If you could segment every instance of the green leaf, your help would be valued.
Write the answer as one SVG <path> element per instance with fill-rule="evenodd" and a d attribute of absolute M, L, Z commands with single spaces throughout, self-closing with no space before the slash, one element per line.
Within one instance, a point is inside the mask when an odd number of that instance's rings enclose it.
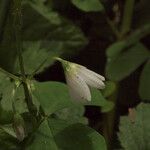
<path fill-rule="evenodd" d="M 30 1 L 32 0 L 27 0 L 26 3 L 29 3 L 32 8 L 36 10 L 39 14 L 49 20 L 52 24 L 56 24 L 57 25 L 61 24 L 61 19 L 58 13 L 53 10 L 52 7 L 46 7 L 46 5 L 44 5 L 44 1 L 38 0 L 34 0 Z"/>
<path fill-rule="evenodd" d="M 0 105 L 0 124 L 7 124 L 11 123 L 13 119 L 13 115 L 12 111 L 7 111 L 2 108 L 1 103 Z"/>
<path fill-rule="evenodd" d="M 55 140 L 53 136 L 52 132 L 46 119 L 40 126 L 38 130 L 35 134 L 35 138 L 33 142 L 25 149 L 28 150 L 42 150 L 40 149 L 47 150 L 51 149 L 54 150 L 58 150 L 58 148 L 55 142 Z"/>
<path fill-rule="evenodd" d="M 70 107 L 75 106 L 73 107 L 80 105 L 77 103 L 73 103 L 68 92 L 67 84 L 66 86 L 65 84 L 58 82 L 35 82 L 34 85 L 35 85 L 35 89 L 33 92 L 34 95 L 40 103 L 44 110 L 46 114 L 50 115 L 51 114 L 57 111 L 67 107 Z M 102 106 L 109 106 L 109 109 L 112 109 L 113 105 L 111 102 L 104 100 L 106 99 L 102 96 L 102 95 L 100 91 L 93 89 L 91 90 L 92 94 L 92 101 L 88 103 L 84 104 L 87 105 Z M 111 106 L 110 107 L 110 102 L 111 104 Z"/>
<path fill-rule="evenodd" d="M 34 132 L 37 127 L 38 122 L 36 118 L 31 114 L 28 112 L 24 113 L 22 115 L 24 121 L 25 131 L 26 134 L 24 135 L 30 135 Z"/>
<path fill-rule="evenodd" d="M 101 106 L 101 111 L 104 112 L 108 112 L 112 110 L 114 106 L 114 103 L 110 101 L 105 99 L 106 98 L 102 95 L 101 91 L 100 91 L 96 89 L 91 89 L 92 100 L 91 103 L 87 103 L 86 105 L 95 106 Z"/>
<path fill-rule="evenodd" d="M 17 150 L 21 149 L 19 148 L 19 144 L 18 144 L 16 139 L 10 135 L 2 129 L 0 129 L 0 148 L 3 150 Z"/>
<path fill-rule="evenodd" d="M 150 33 L 150 22 L 149 24 L 143 25 L 141 28 L 137 29 L 130 35 L 124 40 L 116 42 L 107 48 L 106 54 L 107 54 L 108 59 L 111 59 L 115 57 L 123 51 L 124 51 L 130 48 L 136 44 L 138 42 L 144 37 Z"/>
<path fill-rule="evenodd" d="M 117 42 L 113 44 L 109 47 L 107 49 L 106 54 L 108 58 L 108 62 L 110 58 L 111 59 L 115 57 L 119 54 L 121 53 L 119 52 L 123 52 L 121 51 L 127 47 L 125 46 L 127 46 L 125 41 L 121 41 Z"/>
<path fill-rule="evenodd" d="M 149 116 L 150 104 L 147 104 L 141 103 L 137 108 L 135 112 L 134 113 L 135 118 L 131 118 L 134 119 L 134 122 L 130 120 L 130 118 L 126 116 L 122 117 L 121 116 L 120 123 L 120 128 L 119 126 L 120 131 L 118 134 L 121 144 L 125 150 L 146 150 L 150 149 L 150 141 L 149 143 L 150 135 L 150 118 Z"/>
<path fill-rule="evenodd" d="M 42 72 L 45 68 L 53 64 L 54 60 L 53 57 L 60 56 L 60 54 L 63 52 L 60 49 L 56 48 L 56 46 L 52 43 L 54 42 L 44 41 L 39 41 L 33 42 L 27 41 L 29 42 L 24 42 L 23 48 L 24 50 L 22 55 L 23 55 L 24 64 L 25 72 L 28 74 L 32 74 L 35 70 L 36 72 L 37 73 Z M 19 73 L 20 68 L 19 64 L 19 60 L 17 58 L 16 63 L 16 69 Z M 56 49 L 53 48 L 55 47 Z"/>
<path fill-rule="evenodd" d="M 110 81 L 106 81 L 105 84 L 106 85 L 104 89 L 102 91 L 102 95 L 103 93 L 104 97 L 108 97 L 112 95 L 116 90 L 116 86 L 115 82 Z"/>
<path fill-rule="evenodd" d="M 11 81 L 11 79 L 5 75 L 4 75 L 0 73 L 0 93 L 2 96 L 2 98 L 0 102 L 1 108 L 2 109 L 1 113 L 7 112 L 7 114 L 12 113 L 13 113 L 13 107 L 12 109 L 13 102 L 15 107 L 15 108 L 18 113 L 23 113 L 28 111 L 27 108 L 25 101 L 25 99 L 23 87 L 22 85 L 15 89 L 15 82 L 13 81 Z"/>
<path fill-rule="evenodd" d="M 80 9 L 86 12 L 89 12 L 94 11 L 92 12 L 103 11 L 104 9 L 104 8 L 102 4 L 99 0 L 71 0 L 74 5 Z"/>
<path fill-rule="evenodd" d="M 54 60 L 53 57 L 55 56 L 59 57 L 61 55 L 68 55 L 73 54 L 80 50 L 86 43 L 87 45 L 87 41 L 81 30 L 76 26 L 72 23 L 58 14 L 58 13 L 54 12 L 51 6 L 43 5 L 45 4 L 41 1 L 37 1 L 33 0 L 35 1 L 27 1 L 27 2 L 23 4 L 23 11 L 24 9 L 23 18 L 23 42 L 24 40 L 23 49 L 23 55 L 25 70 L 27 74 L 33 73 L 36 69 L 37 73 L 38 73 L 42 71 L 46 68 L 53 64 Z M 19 64 L 17 59 L 15 64 L 16 68 L 15 74 L 19 69 Z"/>
<path fill-rule="evenodd" d="M 73 104 L 72 103 L 68 94 L 67 88 L 64 84 L 57 82 L 36 82 L 34 83 L 35 87 L 35 90 L 33 92 L 34 95 L 40 103 L 44 110 L 46 114 L 51 114 L 58 110 L 62 109 L 66 107 L 68 107 Z"/>
<path fill-rule="evenodd" d="M 141 75 L 140 80 L 139 93 L 142 100 L 145 100 L 150 101 L 150 90 L 149 92 L 150 86 L 150 60 L 149 60 L 144 67 L 144 68 Z"/>
<path fill-rule="evenodd" d="M 40 126 L 38 130 L 35 135 L 35 137 L 32 144 L 27 147 L 27 150 L 42 150 L 40 149 L 47 150 L 51 149 L 54 150 L 84 150 L 82 149 L 91 150 L 97 150 L 101 149 L 102 150 L 106 150 L 106 145 L 103 137 L 98 133 L 92 129 L 84 125 L 80 124 L 71 124 L 64 121 L 52 119 L 47 119 L 49 120 L 45 120 Z"/>
<path fill-rule="evenodd" d="M 17 137 L 14 130 L 12 126 L 12 124 L 7 124 L 5 125 L 1 125 L 0 128 L 2 130 L 8 134 L 15 138 L 17 138 Z"/>
<path fill-rule="evenodd" d="M 42 46 L 44 46 L 44 48 L 48 48 L 48 50 L 53 51 L 58 51 L 62 53 L 69 54 L 73 53 L 73 51 L 77 52 L 75 51 L 82 49 L 82 47 L 86 45 L 87 44 L 87 40 L 80 29 L 72 23 L 60 15 L 56 16 L 59 17 L 61 21 L 61 23 L 56 25 L 51 22 L 53 19 L 46 17 L 39 12 L 40 8 L 39 10 L 35 9 L 29 3 L 24 5 L 23 6 L 24 11 L 23 20 L 23 40 L 26 41 L 45 41 L 43 42 L 42 42 Z M 44 5 L 42 9 L 44 10 L 48 9 L 52 9 Z M 33 2 L 36 3 L 36 2 L 37 1 Z"/>
<path fill-rule="evenodd" d="M 24 89 L 22 84 L 18 87 L 16 87 L 15 81 L 11 80 L 10 78 L 5 75 L 1 73 L 0 74 L 0 123 L 4 124 L 6 123 L 10 123 L 12 120 L 12 116 L 14 113 L 14 109 L 15 107 L 15 111 L 19 114 L 23 114 L 22 113 L 28 112 L 27 103 L 26 105 L 25 98 Z M 37 108 L 38 110 L 39 103 L 33 95 L 33 103 Z"/>
<path fill-rule="evenodd" d="M 0 124 L 4 124 L 11 123 L 13 118 L 13 116 L 12 109 L 10 111 L 10 108 L 12 108 L 11 106 L 9 101 L 7 100 L 10 100 L 10 95 L 9 95 L 7 90 L 7 86 L 8 86 L 10 91 L 10 81 L 8 77 L 1 73 L 0 74 Z M 5 102 L 4 100 L 6 100 L 6 104 Z"/>
<path fill-rule="evenodd" d="M 134 44 L 138 42 L 143 38 L 150 34 L 150 22 L 146 24 L 144 24 L 139 28 L 134 31 L 126 40 L 126 44 L 129 46 L 132 44 Z"/>
<path fill-rule="evenodd" d="M 7 76 L 3 81 L 3 82 L 0 86 L 1 87 L 1 91 L 0 92 L 2 93 L 2 97 L 1 104 L 2 108 L 7 111 L 12 111 L 12 105 L 13 99 L 13 95 L 12 95 L 14 87 L 14 83 L 10 81 L 10 80 Z"/>
<path fill-rule="evenodd" d="M 106 68 L 106 74 L 108 78 L 112 80 L 119 81 L 130 75 L 133 72 L 145 61 L 150 57 L 150 53 L 149 52 L 145 46 L 139 43 L 137 43 L 137 44 L 128 49 L 128 50 L 121 53 L 116 56 L 118 57 L 113 58 L 109 58 L 108 61 Z"/>
<path fill-rule="evenodd" d="M 74 123 L 79 123 L 88 124 L 88 119 L 85 117 L 84 116 L 85 110 L 84 106 L 80 106 L 80 105 L 78 106 L 74 106 L 66 108 L 63 109 L 58 111 L 54 114 L 52 116 L 55 118 L 68 121 Z"/>

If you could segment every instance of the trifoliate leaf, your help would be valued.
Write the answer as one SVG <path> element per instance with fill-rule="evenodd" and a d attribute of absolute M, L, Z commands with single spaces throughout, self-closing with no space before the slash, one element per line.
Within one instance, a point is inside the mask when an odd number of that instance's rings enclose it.
<path fill-rule="evenodd" d="M 150 149 L 150 140 L 149 142 L 150 136 L 150 119 L 149 114 L 150 108 L 150 104 L 146 104 L 143 103 L 139 104 L 134 113 L 135 113 L 135 118 L 132 118 L 132 121 L 130 117 L 125 116 L 120 118 L 120 124 L 119 128 L 120 132 L 118 133 L 119 139 L 123 148 L 126 150 L 146 150 Z"/>
<path fill-rule="evenodd" d="M 0 93 L 2 96 L 2 100 L 1 98 L 0 104 L 4 112 L 5 111 L 9 112 L 9 111 L 13 112 L 13 105 L 14 105 L 17 112 L 19 113 L 23 113 L 28 111 L 27 108 L 25 101 L 25 99 L 23 87 L 22 85 L 17 88 L 16 89 L 15 82 L 16 81 L 11 81 L 10 78 L 5 75 L 4 75 L 0 73 Z"/>
<path fill-rule="evenodd" d="M 79 105 L 83 105 L 84 104 L 73 103 L 69 94 L 67 85 L 64 84 L 59 82 L 35 82 L 34 85 L 35 85 L 35 89 L 33 92 L 34 95 L 40 103 L 46 114 L 49 115 L 56 112 L 56 111 L 60 110 L 64 108 L 71 107 L 75 107 Z M 113 104 L 105 99 L 102 95 L 101 92 L 95 89 L 92 89 L 91 91 L 92 95 L 92 99 L 91 102 L 87 103 L 85 103 L 85 105 L 89 105 L 96 106 L 107 107 L 109 111 L 110 110 L 113 108 Z"/>
<path fill-rule="evenodd" d="M 103 97 L 108 97 L 112 95 L 116 90 L 116 86 L 115 82 L 110 81 L 106 81 L 105 84 L 105 88 L 102 90 L 102 94 L 105 96 Z"/>
<path fill-rule="evenodd" d="M 32 74 L 33 72 L 38 73 L 42 71 L 47 67 L 53 64 L 54 62 L 53 56 L 54 57 L 58 56 L 63 53 L 62 52 L 60 49 L 55 47 L 56 48 L 55 50 L 53 46 L 53 42 L 45 41 L 39 41 L 33 42 L 27 41 L 22 45 L 24 46 L 23 48 L 24 50 L 22 54 L 23 56 L 25 72 L 28 74 Z M 19 59 L 17 59 L 16 62 L 16 69 L 19 73 L 20 68 L 19 65 Z"/>
<path fill-rule="evenodd" d="M 36 73 L 38 73 L 42 71 L 46 68 L 52 65 L 54 61 L 53 57 L 56 56 L 72 54 L 76 53 L 79 50 L 87 43 L 87 41 L 81 30 L 76 26 L 72 23 L 66 19 L 65 19 L 57 13 L 52 10 L 52 8 L 48 8 L 48 6 L 44 5 L 42 1 L 27 1 L 27 2 L 23 4 L 23 11 L 24 9 L 23 18 L 23 43 L 23 57 L 25 69 L 26 74 L 30 74 L 34 72 L 36 69 Z M 16 60 L 16 69 L 15 74 L 19 69 L 20 71 L 18 60 Z"/>
<path fill-rule="evenodd" d="M 123 79 L 128 76 L 140 66 L 145 61 L 150 57 L 150 54 L 148 50 L 143 44 L 137 43 L 137 44 L 131 47 L 127 50 L 123 52 L 118 54 L 117 57 L 113 58 L 109 58 L 108 61 L 106 68 L 106 74 L 108 78 L 112 80 L 119 81 Z"/>
<path fill-rule="evenodd" d="M 2 129 L 0 129 L 0 145 L 1 147 L 0 148 L 3 150 L 9 150 L 7 149 L 12 150 L 19 150 L 20 148 L 17 142 L 17 139 L 13 137 L 6 132 Z"/>
<path fill-rule="evenodd" d="M 28 145 L 26 149 L 29 150 L 42 150 L 40 149 L 49 150 L 49 149 L 56 150 L 61 150 L 59 149 L 66 150 L 84 150 L 82 149 L 91 150 L 97 150 L 101 149 L 102 150 L 106 150 L 106 144 L 103 137 L 98 133 L 92 129 L 84 125 L 80 124 L 71 124 L 67 122 L 60 120 L 53 119 L 49 118 L 50 119 L 43 121 L 38 130 L 35 134 L 35 137 L 33 141 L 34 142 L 29 145 Z"/>
<path fill-rule="evenodd" d="M 70 54 L 74 51 L 76 52 L 77 50 L 82 48 L 87 42 L 87 41 L 84 35 L 80 29 L 72 23 L 60 15 L 57 16 L 60 18 L 61 22 L 59 25 L 53 24 L 51 23 L 51 19 L 50 19 L 44 15 L 40 15 L 42 14 L 36 9 L 35 9 L 29 5 L 31 4 L 26 4 L 24 5 L 23 6 L 24 10 L 23 21 L 24 21 L 23 26 L 23 40 L 26 41 L 46 41 L 46 43 L 42 43 L 42 46 L 40 47 L 48 48 L 48 50 L 53 51 L 61 51 L 61 53 L 65 53 Z M 44 5 L 44 10 L 49 9 L 51 9 Z"/>
<path fill-rule="evenodd" d="M 56 112 L 56 113 L 52 115 L 53 117 L 59 119 L 64 120 L 75 123 L 79 123 L 88 124 L 88 119 L 85 117 L 84 116 L 85 110 L 84 106 L 74 106 L 66 108 L 65 108 Z"/>

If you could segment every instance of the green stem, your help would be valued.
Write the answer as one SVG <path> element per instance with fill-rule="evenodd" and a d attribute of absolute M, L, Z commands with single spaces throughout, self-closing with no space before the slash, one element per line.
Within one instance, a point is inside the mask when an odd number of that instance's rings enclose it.
<path fill-rule="evenodd" d="M 108 148 L 108 150 L 112 148 L 111 147 L 112 143 L 111 143 L 114 131 L 115 120 L 116 116 L 117 97 L 119 87 L 119 83 L 116 82 L 116 86 L 117 86 L 116 90 L 111 97 L 108 98 L 111 99 L 114 103 L 114 109 L 110 112 L 103 115 L 103 124 L 104 122 L 103 127 L 103 133 L 105 138 L 107 142 Z M 126 0 L 124 9 L 123 18 L 121 29 L 121 32 L 118 32 L 113 24 L 113 22 L 111 22 L 108 18 L 107 21 L 108 23 L 111 27 L 113 32 L 115 33 L 117 40 L 118 42 L 121 38 L 122 40 L 126 34 L 130 31 L 132 20 L 134 4 L 135 0 Z"/>
<path fill-rule="evenodd" d="M 1 68 L 0 67 L 0 72 L 1 72 L 7 76 L 15 80 L 20 80 L 22 79 L 17 76 L 13 75 L 13 74 L 8 72 L 5 70 Z"/>
<path fill-rule="evenodd" d="M 6 19 L 6 15 L 8 10 L 8 5 L 9 7 L 10 0 L 1 0 L 0 3 L 0 37 L 2 37 L 2 35 L 4 24 Z"/>
<path fill-rule="evenodd" d="M 124 8 L 123 16 L 122 27 L 121 28 L 122 36 L 129 32 L 131 27 L 133 13 L 135 0 L 126 0 Z"/>
<path fill-rule="evenodd" d="M 28 87 L 29 87 L 28 84 L 25 72 L 23 59 L 22 54 L 22 39 L 21 35 L 22 21 L 21 4 L 22 0 L 13 0 L 14 4 L 14 9 L 13 13 L 14 15 L 14 26 L 16 41 L 16 46 L 18 54 L 19 60 L 20 69 L 23 81 L 23 85 L 25 94 L 25 99 L 29 110 L 31 114 L 36 115 L 36 110 L 32 101 L 32 96 Z"/>
<path fill-rule="evenodd" d="M 47 60 L 46 58 L 39 66 L 35 69 L 29 77 L 29 79 L 32 79 L 37 72 L 41 69 Z"/>
<path fill-rule="evenodd" d="M 116 85 L 116 89 L 112 95 L 107 99 L 109 99 L 114 103 L 114 107 L 110 112 L 103 114 L 103 119 L 104 117 L 103 122 L 103 133 L 106 140 L 107 146 L 108 146 L 108 150 L 111 150 L 111 147 L 112 143 L 111 143 L 114 131 L 114 128 L 116 116 L 116 112 L 117 100 L 118 88 L 119 84 L 117 82 Z"/>
<path fill-rule="evenodd" d="M 112 31 L 118 40 L 119 39 L 121 38 L 120 34 L 118 30 L 115 26 L 113 22 L 114 21 L 112 21 L 106 16 L 105 15 L 106 20 Z"/>
<path fill-rule="evenodd" d="M 19 62 L 21 73 L 24 79 L 25 79 L 26 75 L 25 77 L 25 72 L 23 59 L 22 54 L 22 41 L 21 37 L 22 39 L 21 35 L 22 21 L 21 16 L 22 18 L 21 9 L 21 1 L 23 0 L 14 0 L 14 27 L 15 31 L 16 43 L 17 53 L 18 51 Z"/>

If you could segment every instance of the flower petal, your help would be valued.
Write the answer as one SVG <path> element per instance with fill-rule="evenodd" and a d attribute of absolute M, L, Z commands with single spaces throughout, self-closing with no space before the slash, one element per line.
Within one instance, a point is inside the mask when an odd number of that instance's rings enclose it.
<path fill-rule="evenodd" d="M 91 101 L 91 94 L 88 86 L 83 79 L 75 74 L 74 74 L 67 72 L 66 75 L 66 79 L 69 89 L 70 96 L 71 96 L 73 100 L 75 100 L 79 102 L 84 102 Z"/>
<path fill-rule="evenodd" d="M 79 68 L 78 71 L 77 70 L 79 77 L 80 75 L 82 79 L 83 77 L 83 81 L 84 79 L 86 83 L 90 86 L 96 88 L 101 89 L 105 88 L 105 84 L 103 83 L 104 77 L 102 78 L 103 77 L 94 72 L 86 68 Z"/>

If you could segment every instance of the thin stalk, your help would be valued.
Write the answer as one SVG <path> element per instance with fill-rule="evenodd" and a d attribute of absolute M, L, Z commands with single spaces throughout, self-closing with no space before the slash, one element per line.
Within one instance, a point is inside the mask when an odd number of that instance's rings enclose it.
<path fill-rule="evenodd" d="M 21 1 L 23 0 L 14 0 L 14 27 L 15 33 L 16 43 L 17 53 L 18 51 L 19 62 L 21 73 L 24 79 L 25 77 L 25 72 L 23 59 L 22 54 L 22 42 L 21 35 L 22 21 L 21 16 L 22 18 L 21 9 Z"/>
<path fill-rule="evenodd" d="M 29 77 L 29 79 L 32 79 L 37 72 L 41 69 L 47 60 L 46 58 L 39 66 L 35 69 Z"/>
<path fill-rule="evenodd" d="M 1 68 L 0 67 L 0 72 L 1 72 L 7 76 L 15 80 L 21 80 L 21 78 L 18 78 L 20 77 L 13 75 L 15 74 L 10 73 L 5 70 Z"/>
<path fill-rule="evenodd" d="M 114 103 L 114 107 L 110 112 L 103 114 L 103 119 L 104 117 L 103 122 L 103 133 L 106 140 L 107 146 L 108 146 L 108 150 L 111 150 L 112 140 L 113 135 L 114 131 L 114 128 L 116 116 L 116 109 L 117 103 L 118 87 L 119 86 L 116 82 L 116 89 L 112 95 L 107 99 L 109 99 Z"/>
<path fill-rule="evenodd" d="M 29 110 L 31 114 L 36 115 L 36 111 L 34 105 L 32 101 L 32 96 L 28 87 L 27 79 L 26 76 L 25 72 L 23 59 L 22 54 L 22 40 L 21 33 L 22 25 L 22 21 L 21 4 L 22 0 L 13 0 L 14 4 L 13 15 L 14 13 L 14 28 L 16 40 L 16 46 L 18 54 L 19 60 L 20 69 L 23 81 L 24 92 L 25 94 L 25 99 Z"/>
<path fill-rule="evenodd" d="M 114 22 L 108 17 L 110 16 L 108 16 L 106 11 L 104 11 L 103 14 L 105 18 L 107 23 L 110 27 L 113 33 L 116 37 L 118 39 L 120 39 L 120 33 Z"/>
<path fill-rule="evenodd" d="M 106 20 L 112 31 L 118 40 L 119 39 L 121 38 L 120 34 L 118 30 L 115 26 L 113 22 L 114 21 L 111 21 L 106 15 L 105 19 L 106 17 Z"/>
<path fill-rule="evenodd" d="M 117 86 L 116 90 L 111 97 L 109 97 L 114 103 L 114 109 L 110 112 L 107 113 L 103 115 L 103 133 L 107 142 L 108 146 L 108 150 L 111 150 L 111 147 L 112 143 L 111 143 L 114 131 L 114 126 L 115 124 L 116 114 L 117 98 L 119 86 L 119 83 L 116 82 L 116 86 Z M 115 33 L 117 40 L 115 41 L 118 41 L 124 38 L 126 34 L 130 31 L 131 27 L 133 13 L 134 5 L 135 0 L 126 0 L 124 8 L 122 24 L 121 29 L 121 31 L 118 31 L 113 24 L 107 17 L 107 21 L 110 26 L 111 26 L 113 33 Z"/>
<path fill-rule="evenodd" d="M 122 35 L 124 35 L 130 31 L 132 21 L 134 6 L 135 0 L 126 0 L 124 8 L 123 17 L 121 31 Z"/>

